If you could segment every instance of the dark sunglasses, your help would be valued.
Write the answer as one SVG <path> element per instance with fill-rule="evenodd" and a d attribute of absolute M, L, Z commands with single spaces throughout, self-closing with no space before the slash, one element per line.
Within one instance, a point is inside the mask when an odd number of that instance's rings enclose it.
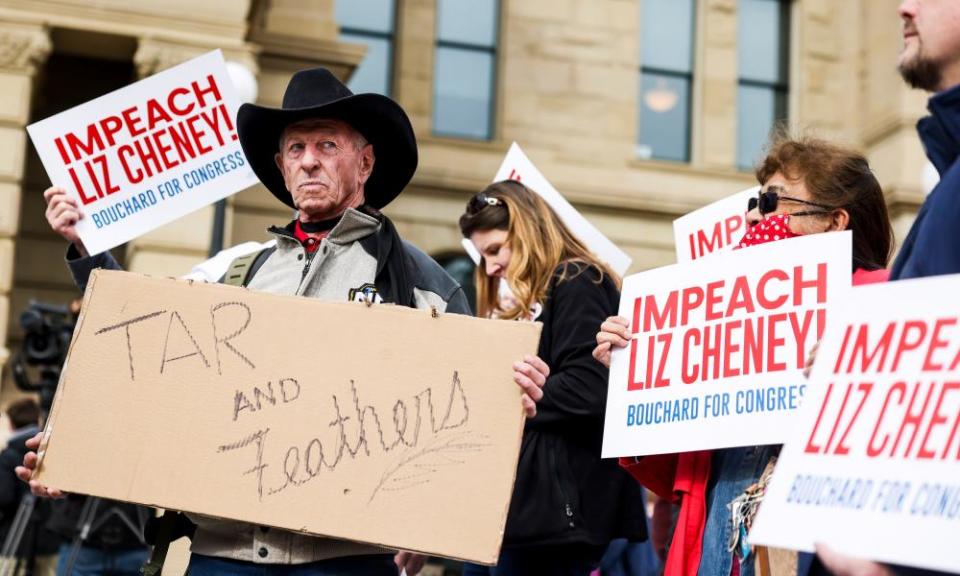
<path fill-rule="evenodd" d="M 791 216 L 797 216 L 820 215 L 828 213 L 836 208 L 783 195 L 774 190 L 769 190 L 759 193 L 757 198 L 750 198 L 748 201 L 748 212 L 758 208 L 761 215 L 765 215 L 776 211 L 779 201 L 787 201 L 816 207 L 822 209 L 815 211 L 803 211 L 792 213 Z"/>
<path fill-rule="evenodd" d="M 476 214 L 488 206 L 503 206 L 504 202 L 499 198 L 489 195 L 484 192 L 479 192 L 472 197 L 468 202 L 467 207 L 467 212 L 470 214 Z"/>

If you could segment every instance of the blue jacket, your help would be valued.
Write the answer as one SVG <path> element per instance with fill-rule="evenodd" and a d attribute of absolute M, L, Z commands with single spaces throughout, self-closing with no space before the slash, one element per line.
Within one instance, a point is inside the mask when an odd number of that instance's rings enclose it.
<path fill-rule="evenodd" d="M 960 119 L 960 84 L 935 95 L 928 101 L 928 108 L 932 115 L 919 120 L 918 131 L 928 157 L 941 176 L 941 180 L 924 202 L 893 266 L 891 280 L 960 273 L 960 234 L 956 231 L 960 220 Z"/>

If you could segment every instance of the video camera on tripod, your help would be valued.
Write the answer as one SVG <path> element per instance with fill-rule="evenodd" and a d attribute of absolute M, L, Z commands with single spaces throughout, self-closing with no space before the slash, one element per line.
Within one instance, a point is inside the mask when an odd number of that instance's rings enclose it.
<path fill-rule="evenodd" d="M 68 554 L 60 560 L 65 564 L 58 573 L 70 574 L 81 548 L 92 547 L 109 556 L 112 550 L 147 549 L 143 534 L 146 521 L 152 514 L 144 507 L 92 497 L 71 496 L 51 509 L 49 503 L 43 503 L 48 512 L 37 517 L 37 499 L 27 491 L 22 498 L 11 527 L 0 550 L 0 576 L 16 573 L 24 559 L 18 556 L 21 541 L 30 526 L 43 522 L 47 529 L 72 541 Z M 49 413 L 73 334 L 79 310 L 77 306 L 57 305 L 31 300 L 19 319 L 24 335 L 22 346 L 11 359 L 11 371 L 15 383 L 21 390 L 39 394 L 41 409 L 45 415 Z M 32 550 L 26 563 L 26 574 L 33 574 Z M 49 521 L 41 517 L 51 515 Z"/>
<path fill-rule="evenodd" d="M 31 300 L 26 310 L 21 313 L 19 321 L 24 333 L 24 338 L 21 350 L 17 351 L 11 362 L 11 369 L 15 384 L 23 391 L 39 393 L 41 408 L 45 414 L 49 412 L 76 323 L 76 314 L 66 305 L 59 306 Z M 28 365 L 37 367 L 37 381 L 32 381 Z"/>

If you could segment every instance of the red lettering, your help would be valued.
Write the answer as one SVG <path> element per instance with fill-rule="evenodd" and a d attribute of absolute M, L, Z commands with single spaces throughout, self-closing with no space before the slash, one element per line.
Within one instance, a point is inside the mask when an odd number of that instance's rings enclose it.
<path fill-rule="evenodd" d="M 126 144 L 119 147 L 117 151 L 118 157 L 127 179 L 131 184 L 136 184 L 142 181 L 144 177 L 142 169 L 137 168 L 135 172 L 130 169 L 127 158 L 134 156 L 134 148 Z"/>
<path fill-rule="evenodd" d="M 700 334 L 700 330 L 696 328 L 691 328 L 685 332 L 683 339 L 681 377 L 683 384 L 692 384 L 698 379 L 699 373 L 699 365 L 691 362 L 692 358 L 690 353 L 691 339 L 694 345 L 699 346 L 701 341 Z M 689 365 L 692 368 L 690 372 L 686 371 Z"/>
<path fill-rule="evenodd" d="M 60 137 L 56 137 L 54 141 L 62 160 L 63 160 L 65 166 L 69 166 L 70 163 L 72 163 L 72 159 L 70 159 L 67 153 L 63 143 Z"/>
<path fill-rule="evenodd" d="M 762 316 L 755 319 L 756 323 L 756 331 L 752 322 L 748 320 L 744 324 L 743 353 L 743 374 L 762 372 L 763 344 L 763 336 L 765 319 Z M 753 365 L 751 370 L 750 363 L 752 359 Z"/>
<path fill-rule="evenodd" d="M 201 88 L 197 81 L 192 82 L 191 85 L 197 101 L 201 108 L 206 107 L 206 100 L 205 96 L 209 94 L 214 96 L 215 101 L 219 101 L 222 99 L 214 77 L 211 73 L 206 79 L 208 83 L 207 87 Z"/>
<path fill-rule="evenodd" d="M 725 236 L 726 244 L 729 245 L 733 243 L 733 236 L 741 227 L 743 223 L 743 216 L 738 215 L 727 217 L 724 222 L 726 235 Z"/>
<path fill-rule="evenodd" d="M 946 326 L 954 326 L 957 322 L 957 318 L 941 318 L 936 321 L 930 343 L 923 364 L 922 371 L 941 371 L 944 365 L 940 363 L 932 363 L 932 355 L 938 350 L 947 346 L 950 340 L 940 339 L 940 331 Z"/>
<path fill-rule="evenodd" d="M 643 382 L 636 380 L 637 348 L 637 339 L 635 338 L 630 340 L 630 365 L 628 379 L 628 391 L 633 391 L 643 389 Z"/>
<path fill-rule="evenodd" d="M 722 313 L 716 308 L 722 303 L 722 295 L 718 294 L 718 291 L 726 284 L 722 280 L 709 283 L 707 286 L 706 311 L 705 320 L 710 321 L 719 319 L 722 317 Z"/>
<path fill-rule="evenodd" d="M 81 185 L 75 169 L 74 167 L 70 167 L 68 170 L 75 187 L 80 197 L 83 204 L 87 205 L 93 202 L 98 198 L 95 197 L 88 197 L 85 192 L 83 186 Z"/>
<path fill-rule="evenodd" d="M 725 316 L 729 317 L 734 314 L 737 310 L 742 308 L 745 313 L 751 314 L 755 312 L 755 308 L 748 283 L 746 277 L 741 276 L 736 279 L 734 284 L 729 304 L 728 305 Z"/>
<path fill-rule="evenodd" d="M 214 149 L 203 144 L 202 139 L 204 134 L 202 131 L 198 131 L 195 125 L 196 121 L 200 119 L 200 115 L 195 115 L 185 121 L 190 132 L 192 138 L 196 144 L 196 148 L 201 155 L 209 152 Z"/>
<path fill-rule="evenodd" d="M 116 116 L 108 116 L 100 120 L 99 124 L 105 138 L 110 146 L 114 146 L 116 142 L 114 135 L 120 131 L 123 126 L 122 120 Z"/>
<path fill-rule="evenodd" d="M 219 146 L 223 146 L 225 142 L 223 137 L 220 131 L 220 127 L 218 119 L 219 116 L 215 109 L 210 116 L 205 112 L 201 112 L 201 116 L 207 125 L 210 127 L 218 142 Z"/>
<path fill-rule="evenodd" d="M 83 157 L 91 155 L 105 148 L 96 124 L 90 124 L 86 130 L 86 141 L 81 140 L 74 133 L 66 133 L 65 138 L 66 142 L 74 158 L 78 160 Z"/>
<path fill-rule="evenodd" d="M 852 331 L 852 325 L 847 325 L 841 345 L 840 352 L 837 357 L 833 371 L 834 374 L 838 374 L 844 357 L 846 355 L 847 347 Z"/>
<path fill-rule="evenodd" d="M 907 409 L 890 453 L 890 456 L 894 456 L 900 443 L 905 431 L 908 427 L 912 428 L 912 433 L 908 444 L 903 454 L 904 457 L 909 457 L 911 450 L 919 432 L 922 419 L 934 391 L 934 386 L 930 386 L 923 403 L 923 405 L 918 413 L 914 413 L 914 406 L 921 388 L 921 383 L 917 382 L 910 399 Z"/>
<path fill-rule="evenodd" d="M 733 330 L 741 328 L 742 320 L 736 320 L 725 323 L 724 328 L 724 340 L 726 343 L 723 360 L 723 367 L 722 372 L 724 378 L 728 378 L 735 377 L 740 375 L 740 369 L 732 364 L 731 359 L 731 355 L 739 351 L 740 347 L 732 336 Z"/>
<path fill-rule="evenodd" d="M 144 138 L 139 140 L 134 140 L 134 146 L 136 147 L 141 163 L 149 177 L 162 171 L 157 155 L 150 138 Z"/>
<path fill-rule="evenodd" d="M 142 118 L 135 114 L 137 113 L 137 107 L 131 107 L 121 112 L 121 113 L 127 126 L 127 128 L 131 136 L 135 137 L 144 133 L 146 129 L 138 125 L 142 122 Z"/>
<path fill-rule="evenodd" d="M 666 327 L 672 328 L 676 327 L 678 291 L 672 291 L 667 298 L 667 300 L 662 309 L 658 307 L 655 295 L 647 295 L 645 299 L 645 310 L 643 324 L 643 332 L 650 332 L 652 324 L 658 332 Z"/>
<path fill-rule="evenodd" d="M 173 120 L 169 114 L 154 97 L 146 102 L 147 116 L 147 122 L 148 130 L 153 130 L 160 122 L 171 123 Z"/>
<path fill-rule="evenodd" d="M 102 198 L 106 195 L 110 195 L 120 190 L 119 186 L 112 185 L 109 173 L 109 167 L 107 163 L 105 155 L 101 155 L 92 158 L 84 164 L 91 181 L 93 182 L 98 197 Z M 99 177 L 95 172 L 94 166 L 99 167 Z"/>
<path fill-rule="evenodd" d="M 932 413 L 928 427 L 917 453 L 917 459 L 933 459 L 935 456 L 935 451 L 927 448 L 931 435 L 934 429 L 948 421 L 947 417 L 940 412 L 943 401 L 948 392 L 960 389 L 960 382 L 952 381 L 943 383 Z M 948 448 L 953 438 L 951 434 L 950 442 L 946 444 L 945 448 Z M 957 424 L 960 424 L 960 418 L 957 418 Z M 946 455 L 947 450 L 945 449 L 942 455 Z M 956 425 L 953 430 L 956 431 Z"/>
<path fill-rule="evenodd" d="M 167 154 L 172 150 L 172 146 L 168 144 L 164 144 L 161 140 L 162 137 L 168 134 L 166 130 L 160 130 L 151 135 L 152 140 L 158 153 L 158 157 L 162 160 L 164 169 L 169 169 L 176 166 L 180 163 L 177 159 L 170 160 Z"/>
<path fill-rule="evenodd" d="M 824 449 L 824 453 L 830 453 L 834 438 L 839 428 L 841 419 L 844 414 L 848 400 L 852 390 L 852 385 L 848 384 L 838 413 Z"/>
<path fill-rule="evenodd" d="M 827 267 L 826 263 L 819 263 L 817 266 L 817 274 L 815 278 L 811 280 L 803 280 L 803 266 L 796 266 L 794 270 L 794 279 L 793 302 L 794 306 L 800 306 L 803 302 L 802 294 L 805 289 L 810 288 L 815 288 L 817 293 L 816 302 L 821 304 L 826 302 L 827 284 Z"/>
<path fill-rule="evenodd" d="M 830 383 L 828 386 L 816 420 L 803 452 L 808 453 L 817 454 L 822 452 L 822 448 L 814 443 L 815 438 L 830 399 L 834 387 L 834 383 Z"/>
<path fill-rule="evenodd" d="M 702 357 L 702 376 L 705 380 L 712 366 L 712 374 L 710 378 L 715 380 L 719 378 L 720 370 L 720 356 L 722 348 L 721 337 L 721 327 L 719 326 L 708 326 L 703 329 L 705 331 L 703 344 Z"/>
<path fill-rule="evenodd" d="M 170 127 L 169 131 L 173 144 L 179 156 L 181 162 L 185 162 L 196 157 L 196 153 L 191 140 L 183 123 L 182 122 Z"/>
<path fill-rule="evenodd" d="M 179 116 L 185 116 L 191 113 L 195 106 L 194 101 L 190 100 L 186 106 L 182 107 L 178 105 L 176 100 L 178 96 L 189 95 L 190 91 L 184 87 L 179 87 L 172 90 L 167 97 L 167 107 L 175 114 Z"/>
<path fill-rule="evenodd" d="M 757 285 L 756 298 L 761 307 L 768 310 L 774 310 L 784 305 L 788 299 L 788 295 L 784 294 L 773 299 L 769 298 L 767 294 L 767 284 L 772 280 L 787 281 L 789 278 L 788 274 L 782 270 L 775 269 L 767 272 L 762 276 Z"/>
<path fill-rule="evenodd" d="M 702 304 L 704 299 L 704 293 L 702 289 L 696 286 L 683 289 L 681 316 L 681 325 L 687 325 L 690 310 L 694 310 Z"/>
<path fill-rule="evenodd" d="M 887 325 L 881 337 L 872 351 L 868 350 L 868 324 L 859 326 L 846 370 L 847 374 L 853 372 L 864 373 L 872 370 L 879 372 L 883 370 L 890 347 L 896 323 L 892 322 Z M 874 360 L 879 353 L 880 355 L 879 361 L 876 367 L 871 368 Z"/>
<path fill-rule="evenodd" d="M 873 388 L 873 383 L 863 382 L 856 387 L 862 394 L 860 402 L 853 416 L 850 420 L 844 432 L 840 438 L 834 453 L 838 455 L 845 455 L 849 453 L 849 448 L 846 442 L 848 436 L 859 416 Z"/>
<path fill-rule="evenodd" d="M 700 256 L 711 253 L 723 247 L 721 225 L 718 221 L 713 227 L 711 235 L 708 240 L 704 230 L 697 231 L 697 240 Z"/>
<path fill-rule="evenodd" d="M 903 353 L 907 351 L 917 349 L 924 340 L 926 335 L 927 329 L 926 323 L 922 321 L 906 321 L 904 325 L 899 339 L 891 369 L 894 373 L 898 369 Z M 915 339 L 910 339 L 911 332 L 916 334 Z"/>
<path fill-rule="evenodd" d="M 875 447 L 875 441 L 880 428 L 884 421 L 888 406 L 892 397 L 895 392 L 899 392 L 900 397 L 896 404 L 901 404 L 906 393 L 906 385 L 902 382 L 897 382 L 889 388 L 885 397 L 883 405 L 868 443 L 867 452 L 868 457 L 874 458 L 882 454 L 886 446 L 889 439 L 889 434 L 884 435 L 882 442 L 879 447 Z"/>
<path fill-rule="evenodd" d="M 782 347 L 785 343 L 785 338 L 781 337 L 776 337 L 776 332 L 777 324 L 787 320 L 787 314 L 772 314 L 768 320 L 768 333 L 766 353 L 767 357 L 767 372 L 773 372 L 786 370 L 787 366 L 785 362 L 779 362 L 775 361 L 777 348 Z"/>
<path fill-rule="evenodd" d="M 804 314 L 802 324 L 798 324 L 797 313 L 790 313 L 789 318 L 796 344 L 796 365 L 797 369 L 803 369 L 806 362 L 807 340 L 807 336 L 811 324 L 814 310 L 807 310 Z"/>

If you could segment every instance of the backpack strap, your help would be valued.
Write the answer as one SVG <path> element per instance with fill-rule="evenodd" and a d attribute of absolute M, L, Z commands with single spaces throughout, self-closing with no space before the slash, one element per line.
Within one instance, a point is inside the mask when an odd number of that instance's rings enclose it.
<path fill-rule="evenodd" d="M 276 250 L 276 246 L 271 246 L 262 250 L 238 257 L 232 261 L 225 274 L 219 282 L 229 285 L 241 287 L 246 287 L 269 256 Z"/>

